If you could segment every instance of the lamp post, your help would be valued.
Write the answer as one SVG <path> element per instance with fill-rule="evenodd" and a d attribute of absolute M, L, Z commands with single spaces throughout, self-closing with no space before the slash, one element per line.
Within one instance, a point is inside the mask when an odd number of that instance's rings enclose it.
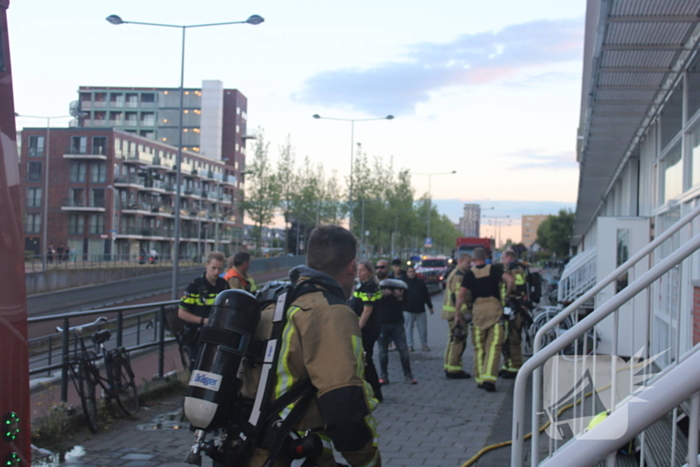
<path fill-rule="evenodd" d="M 484 218 L 493 220 L 494 224 L 494 228 L 496 240 L 496 248 L 498 248 L 499 239 L 501 222 L 505 223 L 505 221 L 510 222 L 511 220 L 509 215 L 501 216 L 489 216 L 483 215 Z"/>
<path fill-rule="evenodd" d="M 116 253 L 116 236 L 118 231 L 117 214 L 117 207 L 118 191 L 113 185 L 109 185 L 105 188 L 112 190 L 112 197 L 113 203 L 112 210 L 113 208 L 112 219 L 112 233 L 111 231 L 112 243 L 111 250 L 112 261 L 115 262 L 118 260 L 118 256 Z"/>
<path fill-rule="evenodd" d="M 355 122 L 359 122 L 379 120 L 394 120 L 394 115 L 388 115 L 385 117 L 379 117 L 360 119 L 352 119 L 332 117 L 324 117 L 314 113 L 313 118 L 316 119 L 321 119 L 351 122 L 351 130 L 350 173 L 350 182 L 348 200 L 349 211 L 348 228 L 352 231 L 353 197 L 354 163 L 354 128 Z"/>
<path fill-rule="evenodd" d="M 45 162 L 43 188 L 43 205 L 42 228 L 42 240 L 41 244 L 42 256 L 42 269 L 45 270 L 47 266 L 48 232 L 48 207 L 49 197 L 48 193 L 49 181 L 50 151 L 50 130 L 51 120 L 62 118 L 71 118 L 75 117 L 71 115 L 51 116 L 42 116 L 26 115 L 15 113 L 15 117 L 41 119 L 46 119 L 46 139 L 44 147 Z"/>
<path fill-rule="evenodd" d="M 450 172 L 438 173 L 414 173 L 414 175 L 420 175 L 428 177 L 429 188 L 428 193 L 429 197 L 428 202 L 428 208 L 427 231 L 427 238 L 431 238 L 431 217 L 432 211 L 431 184 L 431 180 L 432 176 L 443 175 L 447 175 L 456 174 L 456 170 Z M 431 243 L 431 249 L 432 247 L 432 241 Z"/>
<path fill-rule="evenodd" d="M 184 97 L 185 44 L 186 29 L 239 24 L 246 24 L 257 25 L 263 23 L 265 19 L 258 15 L 253 15 L 244 21 L 240 21 L 185 25 L 179 25 L 144 22 L 124 21 L 117 15 L 110 15 L 106 19 L 109 23 L 114 25 L 129 24 L 160 27 L 175 28 L 181 29 L 182 36 L 181 45 L 181 58 L 179 95 L 178 153 L 177 151 L 176 168 L 175 209 L 174 230 L 173 263 L 172 284 L 171 299 L 177 299 L 179 264 L 180 216 L 182 172 L 181 174 Z"/>

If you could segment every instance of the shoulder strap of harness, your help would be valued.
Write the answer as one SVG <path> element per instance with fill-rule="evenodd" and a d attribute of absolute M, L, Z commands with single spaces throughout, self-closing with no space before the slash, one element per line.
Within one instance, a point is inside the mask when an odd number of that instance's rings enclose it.
<path fill-rule="evenodd" d="M 275 373 L 280 351 L 282 333 L 287 322 L 286 311 L 296 299 L 308 293 L 319 291 L 315 286 L 315 281 L 309 279 L 299 283 L 279 296 L 277 300 L 273 317 L 273 328 L 264 353 L 260 379 L 258 384 L 257 393 L 247 426 L 240 435 L 244 441 L 253 436 L 253 443 L 257 444 L 266 429 L 270 427 L 271 423 L 278 412 L 296 400 L 298 402 L 287 417 L 277 428 L 272 436 L 267 460 L 264 466 L 272 466 L 280 452 L 285 439 L 290 433 L 293 427 L 304 414 L 316 391 L 308 377 L 295 385 L 270 404 L 265 403 L 271 400 L 275 381 Z"/>

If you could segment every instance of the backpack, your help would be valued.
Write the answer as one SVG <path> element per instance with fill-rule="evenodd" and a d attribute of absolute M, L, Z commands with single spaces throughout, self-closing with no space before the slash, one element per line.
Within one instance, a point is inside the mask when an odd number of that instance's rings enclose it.
<path fill-rule="evenodd" d="M 526 279 L 528 289 L 528 293 L 531 303 L 539 303 L 541 299 L 542 291 L 542 278 L 539 272 L 533 271 L 529 271 L 529 269 L 525 271 L 527 272 Z"/>

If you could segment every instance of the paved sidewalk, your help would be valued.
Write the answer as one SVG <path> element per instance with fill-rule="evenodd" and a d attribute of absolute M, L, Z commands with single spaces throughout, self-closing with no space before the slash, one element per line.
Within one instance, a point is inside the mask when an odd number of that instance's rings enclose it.
<path fill-rule="evenodd" d="M 442 367 L 448 325 L 438 317 L 443 294 L 433 296 L 437 314 L 428 317 L 430 353 L 419 351 L 411 353 L 412 370 L 419 383 L 415 385 L 403 384 L 398 354 L 390 352 L 389 379 L 396 382 L 383 387 L 385 399 L 375 411 L 380 437 L 379 442 L 384 466 L 460 466 L 485 446 L 497 439 L 509 439 L 509 425 L 497 419 L 510 409 L 512 381 L 498 381 L 498 393 L 489 393 L 477 388 L 473 380 L 446 380 Z M 128 420 L 117 420 L 109 429 L 93 435 L 86 432 L 74 437 L 74 442 L 83 448 L 84 453 L 74 460 L 61 464 L 47 464 L 69 466 L 110 466 L 143 467 L 185 466 L 183 460 L 192 442 L 192 435 L 186 422 L 180 423 L 178 416 L 181 399 L 173 397 L 160 402 L 157 406 L 143 408 L 136 416 Z M 509 449 L 505 448 L 486 454 L 475 466 L 508 466 Z M 471 373 L 472 359 L 471 338 L 465 357 L 467 369 Z M 204 465 L 212 465 L 205 460 Z"/>

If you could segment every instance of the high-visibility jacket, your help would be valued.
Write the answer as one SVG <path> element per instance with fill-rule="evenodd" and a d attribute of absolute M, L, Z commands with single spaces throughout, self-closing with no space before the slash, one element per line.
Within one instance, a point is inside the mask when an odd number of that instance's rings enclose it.
<path fill-rule="evenodd" d="M 218 294 L 224 290 L 228 289 L 228 284 L 221 277 L 217 278 L 216 284 L 211 284 L 206 278 L 206 272 L 203 275 L 195 279 L 188 285 L 180 302 L 179 307 L 184 309 L 193 314 L 200 317 L 206 318 L 210 315 L 211 308 Z"/>
<path fill-rule="evenodd" d="M 352 467 L 375 467 L 381 465 L 374 420 L 371 414 L 377 403 L 371 387 L 364 379 L 364 356 L 361 334 L 356 314 L 346 305 L 346 297 L 338 284 L 328 276 L 305 266 L 294 268 L 290 276 L 293 282 L 298 283 L 309 278 L 321 281 L 317 292 L 307 293 L 294 300 L 286 312 L 287 320 L 283 330 L 275 376 L 276 382 L 273 393 L 275 399 L 286 392 L 297 383 L 308 377 L 317 391 L 316 396 L 310 403 L 306 412 L 293 429 L 298 432 L 321 429 L 317 433 L 324 443 L 324 454 L 315 462 L 318 467 L 336 466 L 331 450 L 338 450 Z M 274 304 L 263 311 L 256 338 L 269 339 Z M 258 449 L 246 467 L 259 467 L 266 458 L 265 451 Z M 284 419 L 295 404 L 291 404 L 278 414 Z"/>
<path fill-rule="evenodd" d="M 240 272 L 236 267 L 232 267 L 224 276 L 224 279 L 228 282 L 230 289 L 241 289 L 253 293 L 257 290 L 257 288 L 254 280 L 246 274 Z"/>
<path fill-rule="evenodd" d="M 504 268 L 505 272 L 513 276 L 515 283 L 514 290 L 510 293 L 510 297 L 528 299 L 527 278 L 527 269 L 520 263 L 516 261 L 509 264 L 508 268 Z M 504 304 L 507 298 L 506 293 L 506 283 L 501 283 L 501 298 Z"/>
<path fill-rule="evenodd" d="M 442 311 L 442 319 L 449 320 L 454 319 L 456 300 L 459 293 L 464 275 L 464 272 L 457 266 L 449 275 L 447 280 Z M 470 304 L 469 295 L 465 301 L 460 310 L 462 314 L 469 312 L 469 302 Z"/>

